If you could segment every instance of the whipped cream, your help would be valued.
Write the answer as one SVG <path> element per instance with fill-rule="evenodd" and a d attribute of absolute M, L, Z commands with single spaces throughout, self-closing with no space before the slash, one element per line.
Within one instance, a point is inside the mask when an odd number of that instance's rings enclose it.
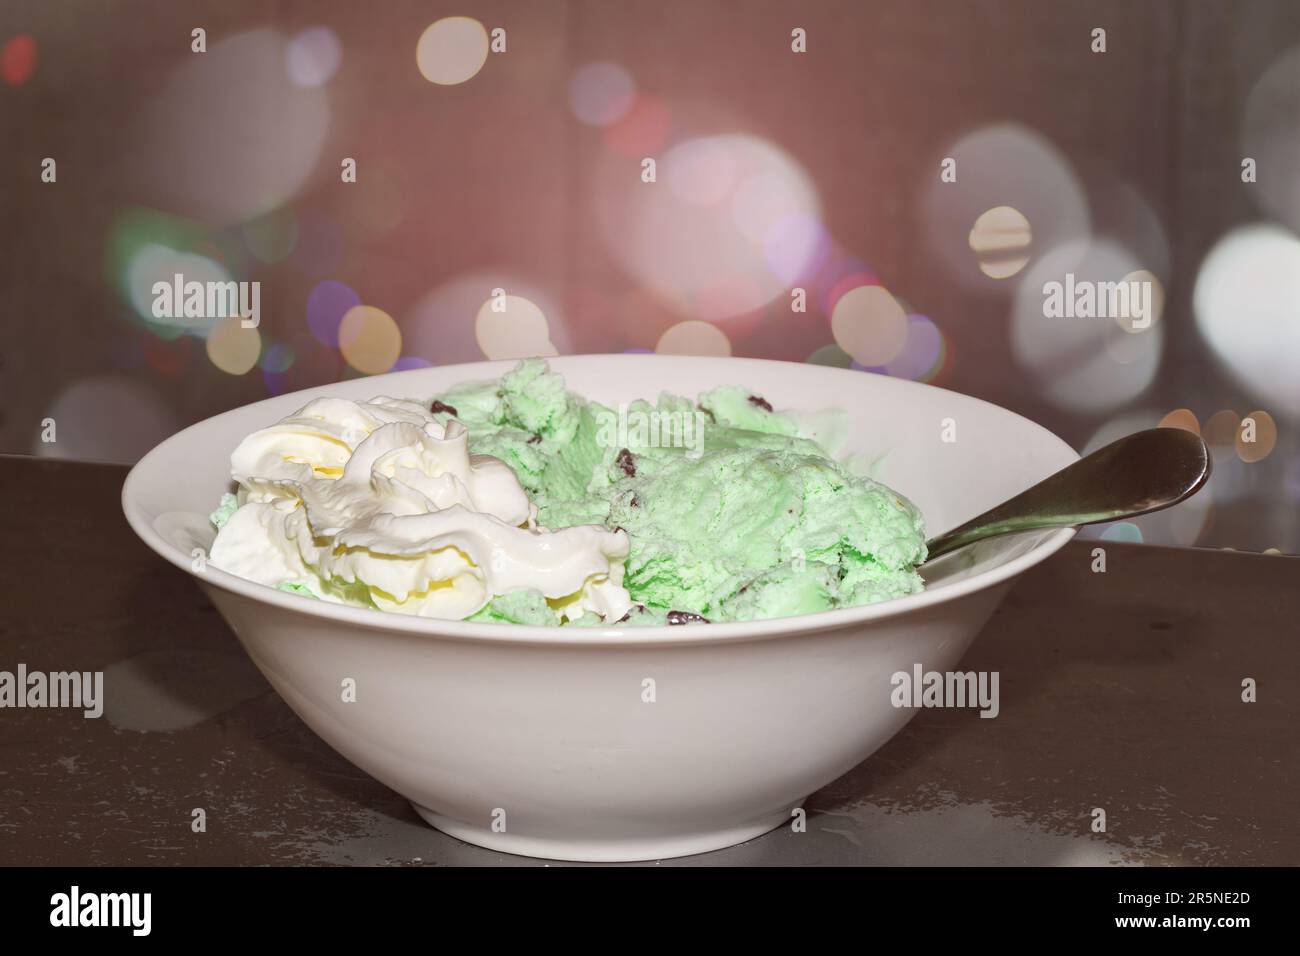
<path fill-rule="evenodd" d="M 629 543 L 626 533 L 589 525 L 550 531 L 537 525 L 536 511 L 509 466 L 492 456 L 468 454 L 468 430 L 455 419 L 441 425 L 420 403 L 381 397 L 361 403 L 335 398 L 316 399 L 292 415 L 245 438 L 231 455 L 232 476 L 239 486 L 235 508 L 220 527 L 209 558 L 212 566 L 269 586 L 307 591 L 320 599 L 436 618 L 461 619 L 476 613 L 498 595 L 522 589 L 540 590 L 563 623 L 591 612 L 612 623 L 632 607 L 622 583 Z"/>

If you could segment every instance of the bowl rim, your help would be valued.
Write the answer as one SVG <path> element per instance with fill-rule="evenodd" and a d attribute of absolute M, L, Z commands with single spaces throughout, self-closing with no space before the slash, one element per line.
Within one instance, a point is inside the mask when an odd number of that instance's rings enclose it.
<path fill-rule="evenodd" d="M 331 383 L 264 399 L 210 416 L 175 433 L 149 451 L 130 469 L 123 484 L 120 503 L 129 526 L 151 550 L 201 583 L 258 602 L 307 616 L 372 631 L 395 632 L 445 640 L 539 645 L 619 648 L 656 645 L 703 645 L 749 641 L 834 630 L 900 617 L 984 590 L 1019 575 L 1054 554 L 1076 535 L 1077 527 L 1058 529 L 1021 555 L 942 588 L 869 604 L 780 618 L 695 625 L 648 625 L 585 627 L 557 627 L 431 618 L 326 602 L 275 589 L 210 566 L 196 572 L 189 558 L 157 532 L 139 501 L 138 487 L 154 459 L 167 447 L 218 418 L 295 395 L 315 397 L 340 383 Z M 1075 461 L 1081 456 L 1055 433 L 1015 412 L 979 398 L 924 383 L 880 375 L 896 388 L 942 392 L 1009 414 L 1058 444 Z M 725 357 L 686 356 L 622 353 L 557 356 L 564 363 L 617 360 L 705 363 L 716 362 Z M 436 368 L 481 369 L 486 377 L 519 361 L 514 359 L 450 364 Z M 757 369 L 778 365 L 806 367 L 806 363 L 725 356 L 726 361 Z M 430 371 L 425 367 L 359 379 L 389 382 Z M 858 376 L 871 373 L 825 366 L 825 373 Z"/>

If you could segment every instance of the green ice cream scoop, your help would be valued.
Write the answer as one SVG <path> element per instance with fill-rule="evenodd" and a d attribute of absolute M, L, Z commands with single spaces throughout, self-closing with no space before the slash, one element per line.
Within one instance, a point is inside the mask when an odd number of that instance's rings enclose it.
<path fill-rule="evenodd" d="M 922 518 L 910 502 L 876 481 L 852 474 L 815 442 L 800 436 L 796 422 L 747 389 L 734 385 L 705 392 L 695 401 L 671 394 L 610 409 L 567 391 L 562 378 L 539 360 L 526 360 L 498 381 L 461 385 L 437 397 L 435 407 L 469 426 L 471 452 L 494 455 L 509 463 L 538 508 L 539 523 L 551 529 L 591 523 L 627 530 L 631 544 L 624 584 L 642 610 L 629 616 L 629 624 L 746 620 L 786 616 L 873 602 L 917 592 L 923 587 L 915 568 L 926 556 Z M 492 619 L 545 624 L 544 613 L 521 613 L 523 606 L 503 608 Z"/>
<path fill-rule="evenodd" d="M 633 545 L 624 582 L 634 600 L 651 606 L 691 612 L 716 621 L 753 619 L 807 613 L 909 594 L 922 588 L 913 566 L 925 557 L 923 527 L 916 509 L 878 482 L 845 474 L 831 459 L 803 452 L 754 447 L 734 447 L 707 451 L 701 457 L 633 455 L 623 458 L 632 471 L 609 486 L 604 525 L 626 529 Z M 552 520 L 565 518 L 552 507 Z"/>

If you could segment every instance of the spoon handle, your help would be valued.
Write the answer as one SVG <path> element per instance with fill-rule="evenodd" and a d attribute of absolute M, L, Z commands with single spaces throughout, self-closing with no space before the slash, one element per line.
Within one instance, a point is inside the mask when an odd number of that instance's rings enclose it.
<path fill-rule="evenodd" d="M 1162 509 L 1184 500 L 1204 485 L 1211 471 L 1209 451 L 1200 436 L 1184 429 L 1164 427 L 1135 433 L 1093 452 L 996 507 L 927 542 L 928 561 L 979 540 L 1011 533 L 1113 521 Z"/>

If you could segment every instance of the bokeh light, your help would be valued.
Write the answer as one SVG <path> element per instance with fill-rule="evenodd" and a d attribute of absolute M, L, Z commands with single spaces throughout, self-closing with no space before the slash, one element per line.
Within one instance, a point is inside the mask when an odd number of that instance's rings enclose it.
<path fill-rule="evenodd" d="M 673 146 L 660 160 L 659 175 L 670 177 L 676 188 L 665 183 L 642 184 L 625 159 L 606 153 L 596 176 L 597 209 L 604 239 L 618 264 L 673 310 L 689 318 L 721 319 L 719 302 L 732 314 L 748 313 L 787 293 L 791 283 L 816 263 L 826 244 L 817 195 L 806 173 L 785 153 L 764 141 L 748 135 L 723 135 L 686 140 Z M 735 217 L 736 199 L 756 182 L 769 183 L 781 181 L 781 193 L 791 201 L 749 210 L 744 217 Z"/>
<path fill-rule="evenodd" d="M 932 381 L 942 366 L 946 350 L 943 334 L 929 317 L 918 314 L 909 314 L 907 318 L 907 330 L 904 344 L 898 355 L 884 365 L 885 372 L 891 376 L 925 382 Z"/>
<path fill-rule="evenodd" d="M 402 339 L 400 329 L 392 317 L 385 310 L 365 304 L 351 307 L 344 315 L 338 330 L 339 347 L 343 356 L 351 367 L 364 374 L 380 374 L 388 371 L 401 355 Z"/>
<path fill-rule="evenodd" d="M 341 63 L 342 46 L 335 32 L 324 26 L 315 26 L 303 30 L 293 36 L 285 46 L 285 69 L 291 81 L 299 87 L 310 88 L 322 86 L 332 78 Z"/>
<path fill-rule="evenodd" d="M 477 19 L 461 16 L 452 16 L 435 21 L 422 32 L 417 44 L 416 59 L 419 70 L 426 80 L 439 85 L 454 85 L 466 82 L 477 74 L 485 64 L 489 51 L 489 38 L 484 26 Z"/>
<path fill-rule="evenodd" d="M 534 303 L 546 319 L 546 328 L 541 332 L 525 330 L 527 334 L 546 337 L 544 342 L 538 337 L 532 347 L 543 346 L 549 341 L 554 354 L 570 350 L 569 340 L 559 307 L 541 287 L 512 271 L 502 268 L 493 267 L 461 275 L 444 282 L 423 296 L 404 314 L 402 324 L 406 354 L 422 356 L 439 364 L 479 361 L 485 354 L 478 337 L 477 316 L 494 289 L 501 289 Z M 485 328 L 490 336 L 495 336 L 493 318 L 487 317 Z M 608 322 L 609 312 L 602 312 L 603 318 Z"/>
<path fill-rule="evenodd" d="M 290 334 L 282 347 L 291 352 L 293 357 L 291 364 L 281 372 L 263 368 L 262 375 L 268 392 L 275 395 L 338 381 L 344 377 L 347 367 L 337 348 L 331 348 L 321 343 L 305 331 L 297 331 Z"/>
<path fill-rule="evenodd" d="M 1133 334 L 1141 334 L 1158 322 L 1162 316 L 1165 302 L 1165 293 L 1163 284 L 1155 274 L 1146 269 L 1138 269 L 1121 277 L 1120 282 L 1125 284 L 1134 283 L 1145 283 L 1150 291 L 1150 314 L 1141 318 L 1134 314 L 1123 314 L 1112 317 L 1125 332 Z M 1118 342 L 1122 340 L 1112 338 L 1107 341 Z"/>
<path fill-rule="evenodd" d="M 314 337 L 323 344 L 337 349 L 339 343 L 339 328 L 346 313 L 352 308 L 361 304 L 361 297 L 355 290 L 343 283 L 333 280 L 325 280 L 316 285 L 308 295 L 306 306 L 307 325 Z"/>
<path fill-rule="evenodd" d="M 0 49 L 0 75 L 9 86 L 20 86 L 27 82 L 35 72 L 38 58 L 38 51 L 35 39 L 27 34 L 19 34 L 8 39 Z"/>
<path fill-rule="evenodd" d="M 240 317 L 234 316 L 216 322 L 206 340 L 207 355 L 214 366 L 230 375 L 240 376 L 254 368 L 261 353 L 261 336 L 258 328 L 245 328 Z"/>
<path fill-rule="evenodd" d="M 975 290 L 993 289 L 980 267 L 982 260 L 972 255 L 972 224 L 995 207 L 1010 207 L 1032 226 L 1034 250 L 1054 250 L 1073 240 L 1091 238 L 1091 219 L 1088 203 L 1077 174 L 1064 154 L 1042 135 L 1020 124 L 1004 123 L 980 128 L 945 148 L 933 165 L 925 164 L 923 215 L 927 238 L 950 275 Z M 941 182 L 939 157 L 956 160 L 956 182 Z"/>
<path fill-rule="evenodd" d="M 1224 409 L 1212 414 L 1206 421 L 1201 432 L 1203 439 L 1215 450 L 1235 448 L 1237 433 L 1241 423 L 1241 417 L 1233 410 Z"/>
<path fill-rule="evenodd" d="M 825 228 L 816 217 L 802 213 L 793 213 L 776 221 L 765 235 L 763 244 L 764 258 L 771 274 L 787 286 L 792 286 L 816 274 L 827 262 L 833 251 L 833 242 Z"/>
<path fill-rule="evenodd" d="M 433 363 L 428 360 L 418 356 L 400 356 L 392 366 L 391 371 L 405 371 L 433 367 Z"/>
<path fill-rule="evenodd" d="M 1249 94 L 1242 114 L 1241 155 L 1255 160 L 1257 179 L 1244 190 L 1272 217 L 1286 224 L 1295 232 L 1300 231 L 1300 128 L 1300 45 L 1282 55 L 1262 73 Z"/>
<path fill-rule="evenodd" d="M 1277 428 L 1273 418 L 1267 411 L 1255 410 L 1245 416 L 1235 435 L 1235 445 L 1237 453 L 1243 462 L 1254 463 L 1267 458 L 1273 451 L 1277 442 Z"/>
<path fill-rule="evenodd" d="M 604 139 L 606 146 L 616 154 L 638 159 L 660 153 L 666 143 L 671 122 L 669 112 L 665 104 L 655 97 L 639 94 L 634 97 L 632 104 L 619 119 L 606 128 Z"/>
<path fill-rule="evenodd" d="M 616 122 L 626 114 L 635 100 L 636 88 L 634 80 L 626 70 L 617 64 L 601 62 L 586 64 L 576 70 L 571 78 L 568 90 L 570 107 L 575 117 L 585 124 L 604 127 Z"/>
<path fill-rule="evenodd" d="M 1129 335 L 1110 314 L 1100 315 L 1102 303 L 1110 313 L 1109 297 L 1102 294 L 1103 283 L 1115 283 L 1138 269 L 1130 252 L 1112 241 L 1068 243 L 1037 258 L 1019 281 L 1012 318 L 1012 350 L 1018 362 L 1031 372 L 1041 393 L 1055 405 L 1077 411 L 1098 412 L 1117 408 L 1140 396 L 1152 384 L 1161 358 L 1164 323 L 1152 323 L 1139 335 Z M 1077 290 L 1072 298 L 1069 289 L 1093 291 L 1093 315 L 1047 315 L 1047 283 L 1060 284 L 1062 304 L 1072 309 L 1081 299 Z M 1131 301 L 1127 306 L 1135 315 L 1138 310 Z"/>
<path fill-rule="evenodd" d="M 869 285 L 881 285 L 879 278 L 874 273 L 866 272 L 857 272 L 842 277 L 828 289 L 822 301 L 822 311 L 827 317 L 833 314 L 835 306 L 843 295 L 853 289 Z"/>
<path fill-rule="evenodd" d="M 745 326 L 744 331 L 751 329 L 761 317 L 755 304 L 764 294 L 758 283 L 750 275 L 737 273 L 718 275 L 708 284 L 697 290 L 690 309 L 693 314 L 707 321 L 718 321 L 731 320 L 734 326 Z"/>
<path fill-rule="evenodd" d="M 41 456 L 82 460 L 133 463 L 154 446 L 177 431 L 181 425 L 168 402 L 136 377 L 109 375 L 78 380 L 65 388 L 50 406 L 45 416 L 55 419 L 56 441 L 46 443 L 36 434 L 31 453 Z"/>
<path fill-rule="evenodd" d="M 1106 526 L 1100 537 L 1104 540 L 1108 541 L 1139 544 L 1143 542 L 1143 535 L 1141 529 L 1135 524 L 1131 522 L 1120 522 Z"/>
<path fill-rule="evenodd" d="M 1213 466 L 1211 478 L 1204 490 L 1198 493 L 1197 498 L 1204 496 L 1218 506 L 1233 504 L 1244 499 L 1252 499 L 1259 489 L 1258 480 L 1260 476 L 1254 466 L 1241 460 L 1237 455 L 1235 446 L 1211 445 Z"/>
<path fill-rule="evenodd" d="M 1003 205 L 988 210 L 977 218 L 968 236 L 968 244 L 976 255 L 980 271 L 991 278 L 1002 279 L 1010 277 L 1021 271 L 1028 262 L 1032 243 L 1032 230 L 1029 221 L 1015 208 Z"/>
<path fill-rule="evenodd" d="M 1216 503 L 1221 500 L 1216 487 L 1223 479 L 1212 476 L 1200 492 L 1167 509 L 1135 519 L 1150 541 L 1189 547 L 1196 545 L 1203 537 L 1212 524 L 1215 514 Z"/>
<path fill-rule="evenodd" d="M 1200 434 L 1200 425 L 1196 416 L 1190 409 L 1182 408 L 1171 411 L 1160 420 L 1157 427 L 1166 427 L 1179 428 L 1196 434 Z"/>
<path fill-rule="evenodd" d="M 881 285 L 865 285 L 850 290 L 839 298 L 831 317 L 831 329 L 837 344 L 859 364 L 870 367 L 883 366 L 899 357 L 907 341 L 909 322 L 901 304 Z"/>
<path fill-rule="evenodd" d="M 114 218 L 105 242 L 105 277 L 131 308 L 130 317 L 137 317 L 155 334 L 174 337 L 185 330 L 170 323 L 160 326 L 152 315 L 152 282 L 174 280 L 175 269 L 169 266 L 179 261 L 180 255 L 198 255 L 197 250 L 206 246 L 212 229 L 201 223 L 150 209 L 132 206 L 124 208 Z M 228 272 L 225 262 L 241 260 L 241 256 L 230 254 L 240 248 L 236 242 L 225 242 L 226 249 L 216 266 Z"/>
<path fill-rule="evenodd" d="M 727 142 L 710 136 L 687 141 L 669 151 L 661 167 L 664 181 L 677 199 L 688 204 L 707 205 L 725 200 L 734 190 L 737 173 L 736 158 Z"/>
<path fill-rule="evenodd" d="M 161 91 L 150 99 L 122 140 L 132 153 L 123 167 L 137 177 L 136 187 L 156 206 L 215 225 L 229 225 L 253 219 L 283 204 L 300 190 L 316 168 L 330 123 L 329 99 L 322 89 L 296 86 L 284 71 L 284 38 L 276 30 L 258 29 L 212 42 L 205 54 L 186 56 Z"/>
<path fill-rule="evenodd" d="M 766 240 L 778 224 L 791 218 L 811 214 L 818 204 L 810 181 L 802 175 L 791 175 L 789 168 L 782 163 L 772 161 L 769 168 L 758 168 L 750 171 L 738 185 L 731 199 L 731 212 L 735 225 L 743 235 L 752 241 L 759 242 Z"/>
<path fill-rule="evenodd" d="M 1297 385 L 1297 371 L 1300 367 L 1300 239 L 1280 226 L 1254 225 L 1233 230 L 1217 243 L 1200 266 L 1192 296 L 1197 328 L 1238 385 L 1270 406 L 1293 417 L 1300 416 L 1300 389 Z"/>
<path fill-rule="evenodd" d="M 275 372 L 268 370 L 263 370 L 263 378 L 266 389 L 272 396 L 283 394 L 289 391 L 293 390 L 288 384 L 288 376 L 287 372 Z"/>
<path fill-rule="evenodd" d="M 151 243 L 142 246 L 128 264 L 125 281 L 129 299 L 139 315 L 152 327 L 162 327 L 203 337 L 208 335 L 217 316 L 184 316 L 184 300 L 175 303 L 174 279 L 177 274 L 183 276 L 184 284 L 233 281 L 229 271 L 222 265 L 205 256 L 183 252 L 161 245 Z M 154 316 L 154 305 L 156 298 L 153 289 L 157 282 L 165 283 L 174 290 L 169 296 L 173 316 Z"/>
<path fill-rule="evenodd" d="M 1122 244 L 1145 269 L 1164 280 L 1170 275 L 1171 260 L 1167 234 L 1161 219 L 1141 192 L 1128 181 L 1106 177 L 1090 183 L 1088 196 L 1094 235 L 1108 237 Z"/>
<path fill-rule="evenodd" d="M 818 307 L 822 315 L 828 317 L 833 314 L 834 306 L 842 295 L 851 289 L 864 285 L 881 284 L 878 276 L 859 258 L 848 255 L 833 245 L 830 252 L 825 258 L 817 272 L 808 284 L 810 296 L 810 314 L 814 312 L 813 305 Z"/>
<path fill-rule="evenodd" d="M 711 323 L 698 320 L 689 320 L 677 324 L 665 331 L 657 343 L 655 351 L 660 354 L 708 356 L 726 357 L 732 354 L 730 341 L 724 332 Z"/>
<path fill-rule="evenodd" d="M 557 351 L 549 336 L 549 325 L 545 314 L 540 306 L 524 296 L 509 294 L 498 297 L 490 297 L 479 307 L 475 321 L 476 339 L 484 355 L 490 359 L 507 359 L 556 355 Z"/>
<path fill-rule="evenodd" d="M 295 354 L 291 345 L 284 343 L 275 343 L 268 346 L 263 352 L 259 364 L 264 371 L 275 373 L 284 373 L 293 365 Z"/>

